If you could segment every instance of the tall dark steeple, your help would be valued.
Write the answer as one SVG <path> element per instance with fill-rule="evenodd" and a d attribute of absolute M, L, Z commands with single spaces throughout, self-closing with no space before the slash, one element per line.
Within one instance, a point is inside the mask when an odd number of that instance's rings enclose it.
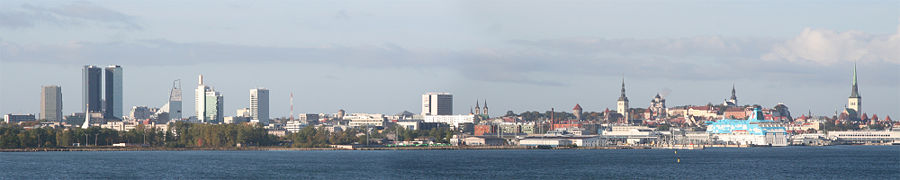
<path fill-rule="evenodd" d="M 482 112 L 483 114 L 487 114 L 489 113 L 488 110 L 488 106 L 486 101 L 485 99 L 484 104 L 483 110 Z"/>
<path fill-rule="evenodd" d="M 735 86 L 733 83 L 732 92 L 731 90 L 731 95 L 730 99 L 733 100 L 737 100 Z"/>
<path fill-rule="evenodd" d="M 859 94 L 858 89 L 857 74 L 856 65 L 854 62 L 854 68 L 852 72 L 851 89 L 851 94 L 848 99 L 848 101 L 847 108 L 855 111 L 857 117 L 861 115 L 862 113 L 862 106 L 861 97 Z"/>
<path fill-rule="evenodd" d="M 851 91 L 850 99 L 851 98 L 861 98 L 861 97 L 858 92 L 857 75 L 856 65 L 854 62 L 854 68 L 852 72 Z"/>
<path fill-rule="evenodd" d="M 618 100 L 619 101 L 628 101 L 628 100 L 625 93 L 626 89 L 625 91 L 625 85 L 624 78 L 623 76 L 622 82 L 621 95 Z"/>
<path fill-rule="evenodd" d="M 476 99 L 475 113 L 476 115 L 481 114 L 481 109 L 478 101 Z"/>

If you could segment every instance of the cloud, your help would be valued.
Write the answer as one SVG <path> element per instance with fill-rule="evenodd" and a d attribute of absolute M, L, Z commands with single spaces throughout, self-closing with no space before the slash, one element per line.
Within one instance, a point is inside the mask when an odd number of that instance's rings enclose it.
<path fill-rule="evenodd" d="M 900 64 L 900 34 L 900 25 L 897 32 L 891 35 L 874 35 L 858 31 L 837 32 L 832 30 L 805 28 L 801 34 L 794 38 L 775 45 L 770 53 L 762 55 L 762 59 L 771 61 L 776 60 L 783 60 L 800 63 L 804 62 L 811 63 L 829 65 L 843 62 L 862 61 L 881 61 L 896 64 Z"/>
<path fill-rule="evenodd" d="M 843 66 L 833 66 L 841 59 L 832 56 L 859 56 L 869 60 L 878 59 L 883 61 L 872 61 L 873 76 L 883 77 L 880 82 L 896 82 L 900 77 L 889 73 L 898 68 L 897 53 L 899 35 L 876 36 L 858 32 L 837 33 L 832 31 L 808 29 L 795 38 L 787 40 L 761 38 L 728 38 L 715 36 L 679 38 L 637 39 L 575 38 L 540 40 L 518 40 L 508 41 L 514 45 L 498 48 L 480 48 L 461 50 L 432 50 L 414 49 L 391 43 L 352 46 L 332 45 L 317 47 L 277 47 L 197 42 L 176 42 L 162 39 L 131 41 L 97 42 L 72 42 L 53 44 L 20 44 L 0 40 L 0 61 L 32 62 L 54 64 L 125 64 L 166 66 L 208 63 L 278 62 L 326 64 L 370 68 L 445 69 L 455 71 L 467 79 L 482 81 L 541 85 L 546 86 L 565 86 L 574 83 L 570 77 L 618 76 L 624 74 L 630 78 L 645 78 L 711 80 L 772 79 L 789 79 L 806 82 L 825 82 L 846 78 L 844 73 L 826 73 L 822 72 L 849 71 Z M 804 51 L 799 47 L 826 49 L 812 52 Z M 861 53 L 839 53 L 830 51 L 865 52 Z M 824 55 L 813 53 L 823 51 Z"/>
<path fill-rule="evenodd" d="M 4 12 L 0 11 L 0 27 L 5 28 L 28 28 L 40 23 L 46 23 L 60 25 L 74 25 L 86 23 L 99 23 L 104 24 L 111 28 L 138 30 L 143 28 L 136 21 L 135 17 L 87 2 L 75 2 L 57 7 L 45 7 L 28 4 L 20 5 L 21 9 Z"/>

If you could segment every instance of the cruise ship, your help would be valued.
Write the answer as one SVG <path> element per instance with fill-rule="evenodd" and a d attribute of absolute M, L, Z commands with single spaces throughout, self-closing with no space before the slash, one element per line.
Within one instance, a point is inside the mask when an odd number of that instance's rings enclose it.
<path fill-rule="evenodd" d="M 713 122 L 707 120 L 707 133 L 718 142 L 730 144 L 736 144 L 758 146 L 786 146 L 788 145 L 786 128 L 779 123 L 769 120 L 761 120 L 762 112 L 757 106 L 747 120 L 724 119 Z"/>

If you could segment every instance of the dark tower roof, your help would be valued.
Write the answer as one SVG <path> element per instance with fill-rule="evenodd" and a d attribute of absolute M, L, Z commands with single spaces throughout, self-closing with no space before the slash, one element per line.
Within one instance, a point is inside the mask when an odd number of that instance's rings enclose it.
<path fill-rule="evenodd" d="M 582 110 L 582 106 L 581 108 L 580 104 L 576 104 L 576 106 L 572 109 L 575 110 Z"/>
<path fill-rule="evenodd" d="M 849 98 L 861 98 L 861 97 L 858 92 L 857 76 L 856 69 L 856 64 L 854 64 L 854 67 L 852 75 L 851 90 L 851 94 Z"/>
<path fill-rule="evenodd" d="M 622 83 L 621 95 L 618 100 L 619 101 L 628 101 L 628 100 L 625 94 L 625 85 L 624 78 L 623 76 Z"/>
<path fill-rule="evenodd" d="M 480 106 L 479 107 L 479 103 L 476 99 L 476 104 L 475 108 L 479 108 Z"/>
<path fill-rule="evenodd" d="M 736 97 L 736 93 L 734 84 L 733 83 L 732 92 L 731 90 L 731 95 L 730 99 L 732 100 L 736 100 L 737 99 Z"/>
<path fill-rule="evenodd" d="M 488 105 L 486 100 L 484 100 L 484 108 L 488 108 Z"/>

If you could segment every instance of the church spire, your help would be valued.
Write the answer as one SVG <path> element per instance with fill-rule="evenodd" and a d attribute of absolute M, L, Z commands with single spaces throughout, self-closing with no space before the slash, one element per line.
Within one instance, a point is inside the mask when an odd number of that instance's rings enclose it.
<path fill-rule="evenodd" d="M 618 100 L 621 101 L 627 101 L 627 98 L 625 92 L 626 91 L 625 88 L 625 84 L 624 75 L 622 78 L 622 82 L 621 95 Z"/>
<path fill-rule="evenodd" d="M 854 63 L 854 68 L 852 72 L 851 91 L 850 99 L 851 98 L 860 98 L 860 96 L 858 92 L 857 76 L 857 72 L 856 63 Z"/>
<path fill-rule="evenodd" d="M 731 90 L 731 95 L 730 99 L 732 100 L 736 100 L 737 99 L 736 97 L 736 93 L 735 86 L 733 83 L 732 92 Z"/>

